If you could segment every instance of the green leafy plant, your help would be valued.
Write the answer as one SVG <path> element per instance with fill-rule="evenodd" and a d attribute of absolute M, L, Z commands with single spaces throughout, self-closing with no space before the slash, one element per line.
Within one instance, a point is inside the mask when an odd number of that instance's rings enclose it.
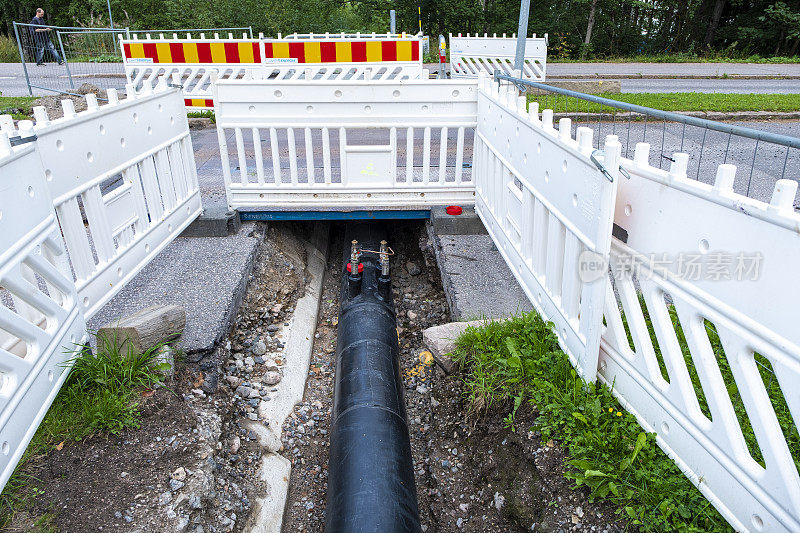
<path fill-rule="evenodd" d="M 567 475 L 577 486 L 587 486 L 592 497 L 608 500 L 617 506 L 619 516 L 633 527 L 646 531 L 726 531 L 730 529 L 725 521 L 657 445 L 654 434 L 644 432 L 633 415 L 621 409 L 609 388 L 601 384 L 587 383 L 580 378 L 559 346 L 551 324 L 544 321 L 534 312 L 503 321 L 488 323 L 479 328 L 470 328 L 458 339 L 453 358 L 461 368 L 465 395 L 475 411 L 482 411 L 493 405 L 508 409 L 507 423 L 513 423 L 516 411 L 526 404 L 518 399 L 524 397 L 537 413 L 534 428 L 541 433 L 543 441 L 559 440 L 569 456 Z"/>

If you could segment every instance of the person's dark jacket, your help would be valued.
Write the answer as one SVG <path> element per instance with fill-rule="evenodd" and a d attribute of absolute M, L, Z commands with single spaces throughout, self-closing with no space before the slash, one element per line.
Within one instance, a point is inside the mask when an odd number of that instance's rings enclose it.
<path fill-rule="evenodd" d="M 31 28 L 31 32 L 35 41 L 37 45 L 42 45 L 48 43 L 50 40 L 49 32 L 45 31 L 40 32 L 34 31 L 38 28 Z M 31 21 L 31 25 L 36 25 L 44 27 L 48 27 L 47 26 L 42 18 L 34 17 Z"/>

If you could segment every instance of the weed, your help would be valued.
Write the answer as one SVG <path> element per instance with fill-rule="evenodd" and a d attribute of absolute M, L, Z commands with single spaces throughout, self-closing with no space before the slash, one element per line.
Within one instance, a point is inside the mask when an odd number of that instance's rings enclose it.
<path fill-rule="evenodd" d="M 576 373 L 565 354 L 560 350 L 551 323 L 544 322 L 535 312 L 513 317 L 506 321 L 489 323 L 479 328 L 470 328 L 458 339 L 453 358 L 464 371 L 463 378 L 466 395 L 474 409 L 482 410 L 494 404 L 506 405 L 511 409 L 507 422 L 512 424 L 519 397 L 525 397 L 538 411 L 534 429 L 540 431 L 544 442 L 555 438 L 561 441 L 570 459 L 566 475 L 578 486 L 589 487 L 592 498 L 602 498 L 616 504 L 620 518 L 637 528 L 647 531 L 676 530 L 689 531 L 730 530 L 727 523 L 656 444 L 655 434 L 644 432 L 633 415 L 622 410 L 609 389 L 603 385 L 584 382 Z"/>

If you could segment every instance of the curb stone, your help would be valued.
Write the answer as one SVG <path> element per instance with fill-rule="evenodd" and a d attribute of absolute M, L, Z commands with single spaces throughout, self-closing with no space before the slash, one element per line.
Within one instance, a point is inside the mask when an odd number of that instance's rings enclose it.
<path fill-rule="evenodd" d="M 259 442 L 265 449 L 260 471 L 260 478 L 268 488 L 265 494 L 254 498 L 254 510 L 243 531 L 250 533 L 273 532 L 281 531 L 283 516 L 287 499 L 291 467 L 290 461 L 277 453 L 281 448 L 281 435 L 282 425 L 295 406 L 302 401 L 312 353 L 315 333 L 321 300 L 323 279 L 328 255 L 328 237 L 331 226 L 327 223 L 321 223 L 316 226 L 310 242 L 305 243 L 307 256 L 305 293 L 297 302 L 288 326 L 283 330 L 288 332 L 285 338 L 278 336 L 285 345 L 283 378 L 277 386 L 278 392 L 272 401 L 260 403 L 258 410 L 259 417 L 264 423 L 252 422 L 246 424 L 257 436 Z"/>

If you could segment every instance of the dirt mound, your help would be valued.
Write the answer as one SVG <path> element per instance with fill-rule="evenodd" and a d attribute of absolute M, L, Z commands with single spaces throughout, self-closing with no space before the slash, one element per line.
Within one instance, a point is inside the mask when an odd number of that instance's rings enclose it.
<path fill-rule="evenodd" d="M 33 102 L 32 107 L 40 106 L 44 107 L 51 121 L 63 117 L 63 110 L 61 104 L 62 100 L 73 100 L 76 113 L 87 109 L 86 99 L 82 95 L 93 94 L 97 96 L 99 105 L 104 105 L 107 100 L 107 91 L 89 83 L 84 83 L 76 90 L 74 94 L 58 94 L 42 97 Z M 124 98 L 124 94 L 120 94 L 120 99 Z"/>

